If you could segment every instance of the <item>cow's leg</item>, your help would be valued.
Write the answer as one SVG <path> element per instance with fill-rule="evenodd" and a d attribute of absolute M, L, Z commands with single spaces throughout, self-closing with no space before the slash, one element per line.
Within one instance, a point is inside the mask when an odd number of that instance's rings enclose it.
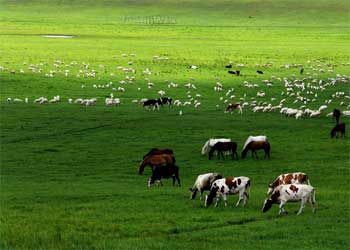
<path fill-rule="evenodd" d="M 314 212 L 315 214 L 316 208 L 316 204 L 314 199 L 311 194 L 308 200 L 311 206 L 313 214 Z"/>
<path fill-rule="evenodd" d="M 301 205 L 299 210 L 297 214 L 298 215 L 300 215 L 302 212 L 305 206 L 306 200 L 307 199 L 303 198 L 301 200 Z"/>
<path fill-rule="evenodd" d="M 218 195 L 217 194 L 216 199 L 215 207 L 217 207 L 220 200 L 220 196 Z"/>
<path fill-rule="evenodd" d="M 223 196 L 224 204 L 225 202 L 225 207 L 227 207 L 227 195 L 225 194 L 221 195 Z"/>
<path fill-rule="evenodd" d="M 204 191 L 203 188 L 200 192 L 200 200 L 202 200 L 202 196 Z"/>
<path fill-rule="evenodd" d="M 257 160 L 258 158 L 257 151 L 254 151 L 256 158 Z"/>
<path fill-rule="evenodd" d="M 245 207 L 247 203 L 248 199 L 248 195 L 247 190 L 244 190 L 243 194 L 244 204 L 243 202 L 243 207 Z"/>
<path fill-rule="evenodd" d="M 241 190 L 239 193 L 239 198 L 236 204 L 236 207 L 238 207 L 243 198 L 243 193 L 245 193 Z"/>
<path fill-rule="evenodd" d="M 173 184 L 173 186 L 175 186 L 175 182 L 176 178 L 175 176 L 172 176 Z"/>
<path fill-rule="evenodd" d="M 282 215 L 280 214 L 285 213 L 284 206 L 286 202 L 285 201 L 281 201 L 279 208 L 279 215 Z"/>

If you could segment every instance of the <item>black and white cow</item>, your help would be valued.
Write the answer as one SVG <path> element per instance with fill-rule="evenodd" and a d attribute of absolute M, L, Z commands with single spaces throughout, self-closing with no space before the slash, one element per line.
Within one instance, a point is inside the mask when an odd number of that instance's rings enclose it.
<path fill-rule="evenodd" d="M 248 177 L 240 176 L 242 177 L 237 177 L 233 178 L 233 177 L 219 179 L 214 182 L 213 183 L 211 187 L 209 195 L 207 195 L 205 201 L 205 205 L 206 207 L 210 206 L 213 202 L 214 198 L 216 198 L 216 202 L 215 207 L 217 206 L 222 197 L 225 203 L 225 206 L 227 206 L 227 195 L 239 193 L 239 198 L 236 204 L 236 208 L 239 205 L 242 200 L 244 200 L 244 202 L 243 206 L 245 206 L 249 197 L 250 184 L 250 180 Z"/>
<path fill-rule="evenodd" d="M 202 174 L 198 176 L 192 188 L 188 189 L 191 191 L 191 198 L 192 200 L 195 199 L 197 192 L 200 192 L 200 200 L 202 200 L 202 195 L 205 190 L 210 190 L 211 187 L 214 181 L 215 181 L 222 178 L 222 175 L 218 173 L 205 173 L 207 174 Z"/>

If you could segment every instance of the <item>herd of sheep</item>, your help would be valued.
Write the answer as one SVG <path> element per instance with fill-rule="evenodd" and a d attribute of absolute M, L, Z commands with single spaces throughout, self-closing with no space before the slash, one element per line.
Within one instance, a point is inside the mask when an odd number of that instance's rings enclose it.
<path fill-rule="evenodd" d="M 302 68 L 299 76 L 283 77 L 273 76 L 258 82 L 249 82 L 245 80 L 241 83 L 237 83 L 227 86 L 218 80 L 213 83 L 213 89 L 219 100 L 214 104 L 216 109 L 223 110 L 232 103 L 240 103 L 240 114 L 244 110 L 250 110 L 254 112 L 279 112 L 288 117 L 299 119 L 303 117 L 318 117 L 323 114 L 331 116 L 329 105 L 341 107 L 344 116 L 350 116 L 350 92 L 339 91 L 338 85 L 348 84 L 350 80 L 350 75 L 337 74 L 333 77 L 326 78 L 318 74 L 333 73 L 335 65 L 321 63 L 316 61 L 308 61 L 309 65 L 293 64 L 280 66 L 281 69 L 287 70 L 295 68 Z M 191 82 L 181 84 L 165 80 L 165 84 L 155 83 L 150 79 L 153 75 L 158 76 L 160 72 L 152 72 L 151 67 L 141 70 L 141 76 L 137 75 L 138 70 L 133 66 L 135 54 L 123 54 L 119 57 L 128 59 L 127 66 L 117 66 L 114 71 L 108 71 L 104 65 L 100 65 L 94 70 L 89 63 L 79 63 L 75 61 L 68 63 L 58 60 L 53 63 L 53 67 L 47 63 L 30 64 L 26 63 L 22 64 L 26 69 L 15 70 L 0 66 L 0 71 L 12 74 L 24 74 L 28 71 L 33 74 L 41 74 L 48 78 L 62 77 L 93 78 L 100 82 L 105 81 L 102 76 L 113 79 L 107 83 L 99 84 L 95 83 L 90 86 L 86 82 L 81 85 L 81 89 L 90 88 L 106 90 L 105 97 L 98 96 L 92 97 L 65 97 L 66 102 L 73 104 L 78 104 L 86 106 L 92 106 L 103 102 L 107 106 L 117 106 L 122 103 L 123 93 L 128 91 L 129 86 L 137 85 L 137 90 L 141 93 L 144 88 L 157 90 L 151 95 L 163 97 L 167 95 L 166 90 L 174 88 L 182 89 L 186 93 L 185 98 L 173 98 L 172 106 L 182 107 L 191 106 L 198 109 L 203 105 L 203 100 L 206 96 L 198 91 L 204 86 L 195 85 Z M 40 104 L 64 102 L 59 94 L 51 98 L 43 96 L 31 100 L 27 97 L 7 97 L 7 103 L 27 103 L 32 102 Z M 148 100 L 149 96 L 139 99 L 132 99 L 131 103 L 142 104 Z M 245 75 L 243 70 L 246 66 L 242 64 L 237 64 L 241 75 Z M 272 67 L 272 63 L 254 65 L 261 68 Z M 200 66 L 192 65 L 184 70 L 198 70 Z M 274 94 L 276 85 L 281 94 Z M 158 56 L 153 56 L 153 62 L 160 60 Z M 258 70 L 260 75 L 264 71 Z M 320 105 L 315 109 L 316 103 Z M 327 95 L 321 94 L 326 91 Z M 334 88 L 332 93 L 328 94 Z"/>

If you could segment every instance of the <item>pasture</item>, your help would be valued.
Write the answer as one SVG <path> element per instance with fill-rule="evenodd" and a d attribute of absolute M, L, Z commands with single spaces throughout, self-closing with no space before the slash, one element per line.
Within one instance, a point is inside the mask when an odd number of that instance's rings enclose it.
<path fill-rule="evenodd" d="M 350 110 L 349 89 L 350 55 L 349 15 L 350 5 L 348 1 L 224 1 L 173 1 L 106 1 L 48 1 L 38 0 L 22 1 L 0 0 L 0 156 L 1 162 L 0 203 L 0 249 L 278 249 L 347 249 L 350 244 L 349 156 L 350 148 L 349 117 L 340 116 L 346 127 L 346 138 L 330 139 L 330 131 L 336 125 L 327 114 L 335 109 Z M 190 189 L 198 174 L 217 171 L 225 176 L 249 176 L 252 186 L 247 208 L 233 208 L 238 198 L 235 194 L 228 197 L 228 207 L 204 208 L 204 201 L 190 200 Z M 289 213 L 279 217 L 277 204 L 267 213 L 261 212 L 268 185 L 279 174 L 297 171 L 306 172 L 316 192 L 317 212 L 313 215 L 308 205 L 300 216 L 295 216 L 300 204 L 289 203 L 284 207 Z M 138 175 L 138 168 L 143 155 L 155 147 L 173 149 L 180 171 L 181 187 L 173 187 L 170 180 L 163 180 L 164 186 L 148 188 L 146 183 L 152 171 L 147 167 L 143 175 Z M 201 155 L 201 147 L 210 137 L 227 137 L 238 143 L 239 160 L 231 160 L 229 156 L 222 160 Z M 241 159 L 240 151 L 249 135 L 267 135 L 271 144 L 271 159 L 263 159 L 263 152 L 258 152 L 260 159 Z M 258 106 L 278 105 L 284 98 L 283 107 L 299 109 L 302 104 L 313 111 L 326 104 L 328 108 L 318 117 L 287 117 L 278 110 L 269 112 L 253 112 L 253 101 Z M 185 106 L 163 107 L 158 111 L 146 111 L 137 101 L 143 98 L 158 98 L 161 90 L 174 99 L 192 103 Z M 293 96 L 287 96 L 284 78 L 291 84 L 299 78 L 311 86 L 303 91 L 293 86 Z M 228 102 L 248 102 L 242 113 L 224 114 Z M 39 97 L 52 98 L 58 94 L 61 100 L 56 103 L 32 103 Z M 117 106 L 105 106 L 105 100 L 111 93 L 122 102 Z M 96 104 L 89 106 L 73 103 L 78 98 L 96 98 Z M 234 69 L 241 69 L 241 76 L 229 75 L 225 67 L 231 60 Z M 53 34 L 74 36 L 66 39 L 41 37 Z M 160 23 L 156 17 L 166 17 L 175 23 Z M 297 93 L 310 100 L 295 102 Z M 273 86 L 269 87 L 261 80 L 269 80 Z M 13 103 L 14 98 L 30 101 Z M 185 87 L 188 83 L 194 84 L 196 89 Z M 223 91 L 213 91 L 221 84 Z M 194 108 L 194 98 L 201 106 Z M 334 85 L 329 83 L 339 75 Z M 261 97 L 256 96 L 259 91 L 265 94 Z M 189 69 L 193 64 L 199 69 Z"/>

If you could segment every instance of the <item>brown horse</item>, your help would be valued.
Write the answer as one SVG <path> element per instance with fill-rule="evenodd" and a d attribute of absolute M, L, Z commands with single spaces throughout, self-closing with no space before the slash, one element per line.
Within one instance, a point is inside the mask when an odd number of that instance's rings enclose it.
<path fill-rule="evenodd" d="M 152 148 L 147 154 L 143 156 L 143 160 L 144 159 L 149 156 L 152 155 L 156 155 L 167 154 L 172 156 L 174 155 L 173 150 L 169 149 L 162 149 L 156 148 Z"/>
<path fill-rule="evenodd" d="M 155 168 L 163 166 L 173 166 L 174 164 L 174 158 L 170 155 L 166 154 L 163 154 L 159 155 L 151 155 L 145 158 L 142 162 L 139 167 L 139 174 L 142 174 L 144 170 L 145 167 L 149 165 L 152 167 L 152 172 Z"/>
<path fill-rule="evenodd" d="M 223 151 L 227 152 L 227 151 L 231 152 L 232 156 L 232 160 L 236 154 L 236 159 L 238 159 L 237 148 L 237 143 L 233 142 L 218 142 L 210 149 L 209 154 L 209 161 L 212 157 L 215 150 L 216 151 L 218 152 L 218 159 L 220 159 L 220 154 L 224 160 L 224 158 Z"/>
<path fill-rule="evenodd" d="M 255 153 L 256 158 L 258 158 L 256 151 L 257 150 L 263 149 L 265 152 L 265 159 L 266 157 L 270 158 L 270 143 L 267 141 L 251 141 L 244 149 L 242 152 L 242 159 L 246 158 L 247 153 L 250 149 L 252 152 L 252 158 Z"/>

